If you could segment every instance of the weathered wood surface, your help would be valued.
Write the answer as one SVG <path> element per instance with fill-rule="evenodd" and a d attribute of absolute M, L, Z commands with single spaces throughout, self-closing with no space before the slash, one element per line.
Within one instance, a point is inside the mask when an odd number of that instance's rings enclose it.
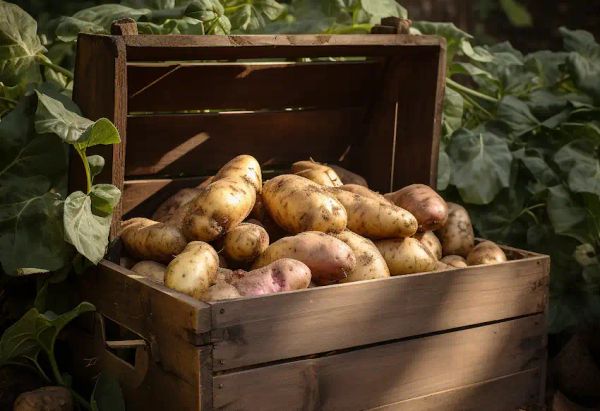
<path fill-rule="evenodd" d="M 544 357 L 546 342 L 545 324 L 541 315 L 534 315 L 514 320 L 420 338 L 380 345 L 340 354 L 289 362 L 214 376 L 214 408 L 235 410 L 248 409 L 273 410 L 292 409 L 315 410 L 358 410 L 371 408 L 485 381 L 521 371 L 539 368 Z M 536 384 L 527 394 L 538 395 L 538 389 Z M 516 391 L 528 387 L 514 387 Z"/>
<path fill-rule="evenodd" d="M 217 371 L 385 341 L 530 314 L 543 312 L 546 308 L 548 288 L 548 257 L 534 257 L 491 266 L 479 266 L 440 272 L 400 276 L 388 279 L 338 285 L 273 295 L 212 303 L 212 340 L 214 344 L 214 369 Z"/>

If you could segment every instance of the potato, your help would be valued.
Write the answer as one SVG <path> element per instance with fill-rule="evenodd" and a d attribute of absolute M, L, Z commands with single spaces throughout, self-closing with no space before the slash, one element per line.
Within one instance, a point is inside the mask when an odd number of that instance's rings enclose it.
<path fill-rule="evenodd" d="M 378 249 L 372 241 L 350 231 L 346 230 L 341 233 L 334 235 L 337 239 L 341 240 L 351 248 L 356 258 L 356 265 L 354 269 L 349 272 L 347 277 L 341 280 L 342 283 L 382 278 L 391 277 L 386 263 Z"/>
<path fill-rule="evenodd" d="M 181 207 L 191 201 L 200 193 L 200 189 L 196 188 L 185 188 L 180 190 L 161 204 L 156 210 L 152 216 L 152 220 L 163 222 L 167 219 Z"/>
<path fill-rule="evenodd" d="M 309 286 L 311 279 L 311 271 L 307 265 L 298 260 L 287 258 L 282 258 L 260 268 L 247 272 L 240 270 L 234 271 L 230 282 L 239 292 L 243 296 L 254 296 L 301 289 L 305 289 Z"/>
<path fill-rule="evenodd" d="M 436 266 L 435 271 L 443 271 L 448 270 L 456 268 L 441 261 L 436 261 Z"/>
<path fill-rule="evenodd" d="M 389 201 L 382 195 L 364 186 L 356 184 L 345 184 L 339 187 L 339 188 L 343 190 L 347 191 L 367 197 L 375 200 L 384 202 L 389 203 Z"/>
<path fill-rule="evenodd" d="M 465 208 L 455 203 L 448 203 L 448 208 L 449 212 L 447 221 L 444 227 L 439 230 L 438 234 L 442 244 L 443 255 L 459 255 L 465 258 L 474 247 L 474 234 L 473 229 L 469 215 Z"/>
<path fill-rule="evenodd" d="M 248 223 L 242 223 L 229 231 L 224 237 L 223 250 L 227 258 L 237 262 L 244 263 L 252 262 L 261 254 L 265 251 L 269 244 L 269 236 L 265 229 L 259 225 Z"/>
<path fill-rule="evenodd" d="M 432 271 L 436 269 L 437 261 L 434 255 L 420 242 L 414 238 L 408 237 L 406 238 L 381 240 L 375 242 L 375 244 L 384 258 L 392 276 L 415 273 Z"/>
<path fill-rule="evenodd" d="M 215 176 L 210 176 L 204 180 L 198 185 L 196 187 L 197 189 L 201 189 L 205 187 L 211 183 L 214 182 L 215 178 Z"/>
<path fill-rule="evenodd" d="M 234 286 L 229 284 L 226 282 L 217 280 L 215 284 L 211 286 L 204 292 L 202 294 L 199 299 L 203 301 L 214 301 L 232 299 L 241 297 L 240 293 Z"/>
<path fill-rule="evenodd" d="M 256 190 L 243 179 L 235 177 L 224 177 L 206 186 L 196 198 L 188 204 L 188 214 L 183 218 L 182 231 L 189 240 L 211 241 L 221 236 L 240 223 L 248 216 L 254 205 L 256 197 Z"/>
<path fill-rule="evenodd" d="M 466 261 L 462 256 L 456 255 L 448 255 L 444 257 L 439 261 L 456 268 L 463 268 L 468 266 L 467 262 Z"/>
<path fill-rule="evenodd" d="M 305 178 L 289 174 L 275 177 L 264 184 L 262 197 L 265 208 L 276 223 L 285 230 L 291 233 L 298 233 L 306 231 L 317 231 L 337 233 L 346 229 L 347 217 L 346 211 L 342 205 L 334 196 L 327 193 L 323 187 Z"/>
<path fill-rule="evenodd" d="M 130 269 L 136 264 L 136 260 L 130 257 L 126 256 L 121 256 L 119 260 L 119 265 L 128 269 Z"/>
<path fill-rule="evenodd" d="M 429 231 L 422 233 L 416 233 L 415 238 L 419 240 L 423 245 L 427 247 L 432 254 L 439 260 L 442 258 L 442 246 L 437 236 L 431 231 Z"/>
<path fill-rule="evenodd" d="M 507 257 L 503 251 L 499 246 L 494 243 L 490 241 L 483 241 L 475 246 L 467 256 L 467 263 L 469 266 L 476 265 L 482 265 L 502 263 L 507 261 Z"/>
<path fill-rule="evenodd" d="M 256 201 L 250 215 L 254 219 L 260 223 L 259 225 L 263 226 L 267 232 L 269 236 L 270 242 L 275 241 L 288 235 L 288 233 L 283 229 L 272 219 L 267 210 L 264 204 L 263 197 L 262 193 L 257 195 Z M 250 222 L 250 219 L 246 221 Z"/>
<path fill-rule="evenodd" d="M 388 202 L 376 200 L 336 188 L 327 188 L 331 192 L 344 207 L 347 214 L 347 228 L 352 231 L 360 235 L 373 239 L 377 239 L 403 237 L 408 237 L 414 235 L 417 229 L 417 221 L 414 216 L 407 211 Z"/>
<path fill-rule="evenodd" d="M 343 184 L 354 184 L 363 186 L 368 188 L 368 183 L 363 177 L 340 166 L 336 165 L 329 165 L 329 167 L 333 169 L 337 174 L 340 178 Z"/>
<path fill-rule="evenodd" d="M 285 237 L 271 244 L 259 258 L 253 263 L 253 268 L 261 268 L 281 258 L 291 258 L 302 262 L 308 266 L 312 274 L 312 280 L 319 285 L 331 284 L 345 278 L 356 267 L 356 258 L 351 248 L 342 241 L 327 234 L 315 231 L 308 231 L 293 236 Z"/>
<path fill-rule="evenodd" d="M 183 250 L 187 243 L 186 239 L 182 233 L 178 228 L 144 218 L 133 218 L 122 222 L 122 226 L 121 239 L 125 248 L 130 255 L 141 260 L 150 260 L 167 263 Z"/>
<path fill-rule="evenodd" d="M 292 173 L 306 178 L 316 183 L 324 186 L 333 187 L 341 186 L 343 184 L 341 180 L 334 170 L 327 166 L 313 161 L 300 161 L 293 164 L 291 168 Z"/>
<path fill-rule="evenodd" d="M 396 205 L 405 209 L 412 213 L 416 218 L 419 224 L 419 231 L 433 231 L 438 229 L 445 224 L 448 216 L 448 206 L 442 197 L 427 185 L 419 184 L 414 184 L 403 188 L 395 192 L 386 194 L 384 197 Z"/>
<path fill-rule="evenodd" d="M 198 241 L 193 241 L 188 244 L 183 251 L 168 265 L 165 273 L 164 282 L 166 286 L 173 289 L 196 298 L 200 298 L 207 289 L 216 282 L 219 260 L 217 253 L 212 246 L 204 242 Z"/>
<path fill-rule="evenodd" d="M 75 408 L 72 394 L 68 388 L 57 386 L 45 386 L 32 391 L 22 392 L 16 399 L 11 410 L 16 411 L 71 411 Z M 10 391 L 5 391 L 6 395 L 5 398 L 12 394 Z"/>
<path fill-rule="evenodd" d="M 256 192 L 260 192 L 262 189 L 262 174 L 260 166 L 257 160 L 253 157 L 249 155 L 239 155 L 232 159 L 221 168 L 213 178 L 213 182 L 226 177 L 237 177 L 242 179 L 255 188 Z"/>
<path fill-rule="evenodd" d="M 164 278 L 166 270 L 166 266 L 157 262 L 148 260 L 144 260 L 137 263 L 132 267 L 131 266 L 131 271 L 133 271 L 148 278 L 157 283 L 162 284 L 164 283 Z"/>

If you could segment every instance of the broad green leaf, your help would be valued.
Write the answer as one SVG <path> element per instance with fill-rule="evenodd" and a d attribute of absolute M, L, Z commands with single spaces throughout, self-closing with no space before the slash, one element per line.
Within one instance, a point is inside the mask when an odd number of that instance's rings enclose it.
<path fill-rule="evenodd" d="M 229 34 L 232 28 L 232 23 L 227 15 L 226 17 L 224 8 L 218 0 L 194 0 L 186 7 L 184 15 L 202 21 L 205 33 L 208 34 Z"/>
<path fill-rule="evenodd" d="M 470 76 L 474 78 L 482 77 L 487 80 L 494 81 L 495 77 L 489 72 L 473 64 L 465 62 L 455 62 L 451 68 L 451 74 L 465 74 Z"/>
<path fill-rule="evenodd" d="M 541 124 L 537 118 L 532 114 L 526 103 L 513 96 L 507 96 L 500 101 L 497 111 L 497 116 L 499 120 L 505 123 L 516 136 L 520 136 L 540 126 Z"/>
<path fill-rule="evenodd" d="M 102 170 L 105 164 L 105 161 L 103 157 L 98 155 L 93 155 L 91 156 L 87 156 L 87 160 L 90 167 L 90 171 L 92 180 L 96 176 L 101 173 Z"/>
<path fill-rule="evenodd" d="M 94 122 L 81 116 L 78 114 L 65 108 L 62 102 L 40 92 L 36 91 L 38 99 L 38 104 L 35 116 L 35 128 L 37 133 L 41 134 L 48 133 L 55 134 L 64 141 L 70 144 L 76 143 L 80 139 L 82 135 Z"/>
<path fill-rule="evenodd" d="M 563 38 L 564 46 L 565 50 L 571 52 L 575 52 L 583 56 L 592 57 L 600 56 L 600 46 L 595 40 L 593 35 L 589 32 L 582 30 L 570 30 L 562 26 L 559 30 Z"/>
<path fill-rule="evenodd" d="M 505 140 L 489 132 L 477 134 L 462 128 L 452 136 L 447 150 L 453 165 L 453 172 L 451 181 L 458 189 L 462 199 L 467 203 L 476 204 L 487 204 L 492 201 L 502 188 L 506 188 L 509 184 L 512 156 Z"/>
<path fill-rule="evenodd" d="M 573 192 L 580 193 L 591 193 L 600 196 L 600 162 L 596 151 L 598 147 L 588 140 L 577 140 L 566 145 L 556 152 L 553 159 L 563 172 L 568 175 L 568 186 Z"/>
<path fill-rule="evenodd" d="M 549 87 L 557 84 L 563 78 L 564 74 L 562 66 L 566 63 L 568 53 L 544 50 L 529 54 L 526 58 L 525 61 L 527 68 L 537 74 L 541 85 Z M 541 89 L 541 90 L 550 92 L 549 90 Z"/>
<path fill-rule="evenodd" d="M 248 32 L 255 32 L 266 26 L 267 21 L 274 20 L 280 16 L 284 9 L 284 6 L 274 0 L 254 0 L 250 2 L 243 0 L 235 0 L 228 3 L 228 9 L 233 11 L 228 15 L 233 30 L 240 30 Z"/>
<path fill-rule="evenodd" d="M 442 149 L 440 149 L 438 163 L 437 189 L 439 191 L 446 190 L 450 182 L 451 176 L 452 171 L 451 164 L 448 154 Z"/>
<path fill-rule="evenodd" d="M 91 404 L 92 411 L 125 411 L 125 405 L 121 389 L 117 380 L 111 377 L 105 373 L 101 373 L 98 377 L 92 393 Z"/>
<path fill-rule="evenodd" d="M 450 134 L 462 126 L 462 121 L 464 106 L 464 100 L 460 93 L 455 91 L 450 88 L 446 88 L 444 98 L 443 121 L 444 130 L 446 134 Z"/>
<path fill-rule="evenodd" d="M 119 201 L 121 194 L 118 188 L 110 184 L 99 184 L 92 186 L 90 193 L 92 209 L 93 213 L 98 216 L 110 216 L 112 213 L 115 206 Z"/>
<path fill-rule="evenodd" d="M 475 61 L 480 62 L 489 62 L 493 61 L 493 56 L 485 48 L 477 46 L 473 47 L 469 41 L 463 40 L 460 44 L 460 48 L 465 55 Z"/>
<path fill-rule="evenodd" d="M 559 113 L 567 108 L 569 104 L 569 100 L 565 95 L 561 95 L 544 88 L 535 91 L 528 95 L 526 102 L 531 111 L 531 112 L 536 119 L 545 120 Z"/>
<path fill-rule="evenodd" d="M 589 238 L 586 221 L 586 211 L 581 205 L 577 204 L 568 191 L 562 184 L 548 188 L 547 211 L 549 219 L 556 233 L 562 235 L 574 238 L 583 243 L 587 242 Z"/>
<path fill-rule="evenodd" d="M 463 51 L 464 43 L 468 43 L 473 37 L 469 34 L 461 30 L 452 23 L 444 23 L 424 21 L 417 21 L 413 23 L 413 27 L 423 34 L 436 35 L 446 38 L 447 44 L 447 59 L 448 63 L 452 62 L 456 54 Z"/>
<path fill-rule="evenodd" d="M 408 16 L 407 10 L 394 0 L 360 0 L 360 4 L 362 8 L 369 16 L 369 22 L 373 24 L 380 24 L 381 18 L 388 17 L 398 17 L 406 19 Z"/>
<path fill-rule="evenodd" d="M 539 149 L 523 149 L 525 148 L 513 152 L 514 158 L 520 160 L 534 178 L 545 186 L 554 186 L 560 182 L 559 178 L 545 160 L 543 152 Z"/>
<path fill-rule="evenodd" d="M 85 148 L 100 145 L 111 145 L 120 143 L 120 137 L 118 131 L 112 122 L 105 118 L 101 118 L 87 127 L 77 142 L 79 146 Z"/>
<path fill-rule="evenodd" d="M 512 25 L 516 27 L 531 27 L 533 23 L 531 15 L 525 6 L 515 0 L 500 0 L 500 5 L 508 18 Z"/>
<path fill-rule="evenodd" d="M 160 34 L 164 35 L 169 34 L 179 34 L 200 35 L 205 34 L 203 22 L 194 18 L 188 17 L 184 17 L 180 19 L 169 19 L 160 24 L 149 22 L 137 22 L 138 30 L 140 34 Z"/>
<path fill-rule="evenodd" d="M 567 60 L 568 64 L 569 70 L 574 79 L 575 84 L 582 90 L 592 96 L 598 101 L 600 101 L 600 71 L 600 46 L 595 40 L 592 34 L 586 31 L 580 30 L 571 31 L 563 27 L 560 30 L 563 37 L 565 49 L 571 52 Z"/>
<path fill-rule="evenodd" d="M 64 210 L 64 222 L 65 240 L 76 248 L 78 252 L 95 264 L 97 264 L 103 257 L 106 251 L 108 244 L 108 236 L 110 228 L 111 219 L 111 215 L 103 216 L 95 215 L 92 210 L 92 197 L 79 191 L 69 195 L 65 201 Z"/>
<path fill-rule="evenodd" d="M 42 54 L 45 50 L 37 34 L 37 22 L 28 14 L 16 5 L 0 0 L 0 82 L 7 86 L 11 86 L 41 82 L 41 75 L 35 55 Z"/>

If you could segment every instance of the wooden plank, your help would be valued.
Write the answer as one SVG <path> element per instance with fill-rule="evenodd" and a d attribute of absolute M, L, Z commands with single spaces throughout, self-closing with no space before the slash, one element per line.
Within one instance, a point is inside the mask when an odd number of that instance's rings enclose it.
<path fill-rule="evenodd" d="M 433 36 L 389 35 L 332 35 L 323 34 L 319 35 L 254 35 L 208 36 L 175 35 L 165 36 L 155 35 L 133 36 L 122 36 L 125 42 L 129 61 L 162 61 L 228 59 L 285 58 L 345 56 L 356 56 L 411 55 L 427 52 L 430 47 L 439 47 L 441 41 L 439 37 Z"/>
<path fill-rule="evenodd" d="M 85 116 L 93 120 L 105 117 L 113 121 L 121 136 L 122 143 L 111 146 L 100 145 L 88 149 L 87 155 L 97 154 L 103 156 L 105 160 L 104 170 L 95 178 L 95 182 L 111 183 L 122 190 L 124 181 L 125 141 L 127 102 L 126 94 L 127 86 L 125 47 L 123 40 L 117 36 L 100 36 L 80 34 L 78 38 L 75 68 L 73 99 L 78 105 Z M 82 163 L 77 156 L 73 155 L 70 164 L 70 191 L 86 189 L 85 174 Z M 110 233 L 111 238 L 116 238 L 122 213 L 120 201 L 115 207 L 113 213 L 113 222 Z"/>
<path fill-rule="evenodd" d="M 517 410 L 522 407 L 543 405 L 543 397 L 539 397 L 536 390 L 539 384 L 546 382 L 539 367 L 489 380 L 482 382 L 431 394 L 374 408 L 371 410 L 427 411 L 450 410 L 473 411 L 500 411 Z"/>
<path fill-rule="evenodd" d="M 440 331 L 545 311 L 548 288 L 548 257 L 537 257 L 490 266 L 477 266 L 447 271 L 401 276 L 388 279 L 351 283 L 258 297 L 212 303 L 212 315 L 215 370 L 224 370 L 290 358 Z"/>
<path fill-rule="evenodd" d="M 350 141 L 363 134 L 364 126 L 364 110 L 360 108 L 345 108 L 347 109 L 263 112 L 234 112 L 230 113 L 136 116 L 128 118 L 128 131 L 127 160 L 125 174 L 129 176 L 150 175 L 188 175 L 193 176 L 211 174 L 236 155 L 244 153 L 255 156 L 261 164 L 275 167 L 312 156 L 316 161 L 334 161 L 345 152 Z"/>
<path fill-rule="evenodd" d="M 290 107 L 327 107 L 325 108 L 359 106 L 363 105 L 373 91 L 372 81 L 380 63 L 372 60 L 353 62 L 319 62 L 305 63 L 283 62 L 177 64 L 133 64 L 128 66 L 128 104 L 130 112 L 199 110 L 204 109 L 251 110 L 280 109 Z"/>
<path fill-rule="evenodd" d="M 290 362 L 214 376 L 214 408 L 235 410 L 244 409 L 277 410 L 285 409 L 334 410 L 366 409 L 484 381 L 521 371 L 537 368 L 541 365 L 546 345 L 546 330 L 540 314 L 518 319 L 452 332 L 380 345 L 339 354 Z M 376 321 L 387 322 L 381 316 Z"/>

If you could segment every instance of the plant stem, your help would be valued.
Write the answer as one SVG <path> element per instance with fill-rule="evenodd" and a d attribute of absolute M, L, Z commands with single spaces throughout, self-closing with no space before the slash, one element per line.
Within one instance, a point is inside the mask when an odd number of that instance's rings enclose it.
<path fill-rule="evenodd" d="M 41 64 L 53 70 L 62 74 L 67 77 L 70 81 L 74 81 L 74 76 L 72 72 L 56 64 L 49 60 L 46 56 L 39 54 L 36 57 L 37 61 Z"/>
<path fill-rule="evenodd" d="M 65 383 L 63 379 L 59 369 L 53 352 L 47 352 L 47 354 L 54 378 L 59 385 L 64 386 L 65 386 Z"/>
<path fill-rule="evenodd" d="M 89 194 L 91 190 L 92 184 L 91 177 L 91 173 L 90 166 L 84 151 L 77 148 L 76 149 L 76 150 L 80 157 L 83 163 L 84 168 L 86 176 L 86 194 Z"/>
<path fill-rule="evenodd" d="M 72 389 L 70 389 L 71 394 L 72 394 L 75 399 L 83 408 L 87 410 L 91 410 L 91 406 L 89 402 L 74 390 Z"/>
<path fill-rule="evenodd" d="M 473 97 L 479 98 L 486 101 L 493 103 L 498 103 L 499 100 L 495 98 L 471 89 L 462 85 L 455 81 L 450 78 L 446 78 L 446 84 L 457 91 L 461 91 Z"/>
<path fill-rule="evenodd" d="M 459 92 L 465 100 L 467 102 L 473 107 L 480 110 L 481 111 L 487 116 L 490 118 L 493 118 L 493 115 L 486 109 L 466 94 L 461 93 Z"/>
<path fill-rule="evenodd" d="M 5 97 L 0 96 L 0 100 L 3 101 L 7 102 L 11 104 L 15 104 L 14 105 L 18 104 L 18 101 Z"/>

